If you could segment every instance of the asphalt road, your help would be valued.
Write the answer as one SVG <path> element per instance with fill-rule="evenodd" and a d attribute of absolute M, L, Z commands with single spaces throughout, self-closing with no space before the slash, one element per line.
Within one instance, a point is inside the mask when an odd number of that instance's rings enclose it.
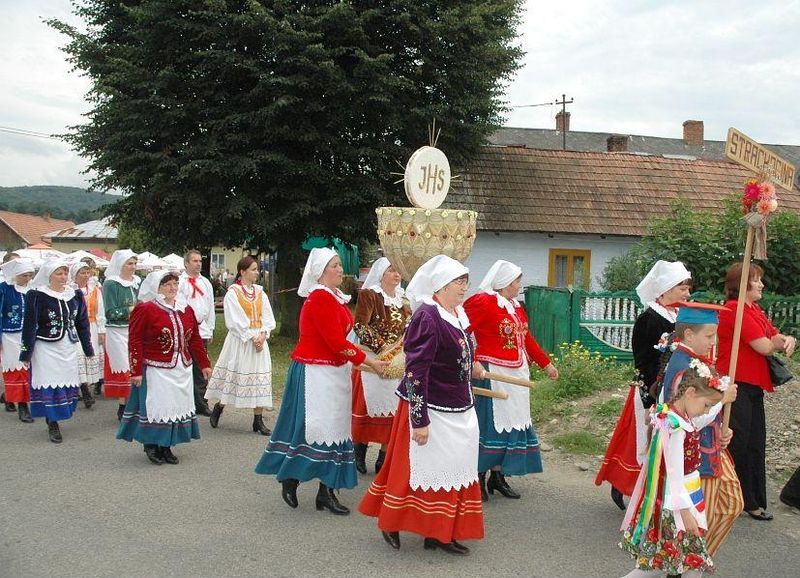
<path fill-rule="evenodd" d="M 255 475 L 253 469 L 267 441 L 250 430 L 252 418 L 248 412 L 225 410 L 218 430 L 212 430 L 205 417 L 201 423 L 202 439 L 174 450 L 182 462 L 176 466 L 151 466 L 139 445 L 116 440 L 116 402 L 102 400 L 91 410 L 81 409 L 73 419 L 62 424 L 64 443 L 57 445 L 48 442 L 44 421 L 22 425 L 13 414 L 0 413 L 0 577 L 59 576 L 386 576 L 393 573 L 404 577 L 457 576 L 586 578 L 623 576 L 633 565 L 616 546 L 621 513 L 611 504 L 606 487 L 595 488 L 592 474 L 546 453 L 545 474 L 512 480 L 513 486 L 524 494 L 519 502 L 494 496 L 485 507 L 486 539 L 471 543 L 472 555 L 458 559 L 438 551 L 424 551 L 419 537 L 403 533 L 401 551 L 391 550 L 382 540 L 374 521 L 355 512 L 346 518 L 313 509 L 317 483 L 301 484 L 298 510 L 291 510 L 282 502 L 275 478 Z M 769 524 L 742 517 L 717 558 L 718 576 L 773 578 L 797 578 L 800 565 L 800 516 L 780 504 L 772 506 L 777 519 Z M 354 511 L 371 478 L 371 474 L 355 489 L 341 492 L 340 500 Z M 779 487 L 769 489 L 776 502 Z M 277 414 L 269 413 L 269 425 Z"/>

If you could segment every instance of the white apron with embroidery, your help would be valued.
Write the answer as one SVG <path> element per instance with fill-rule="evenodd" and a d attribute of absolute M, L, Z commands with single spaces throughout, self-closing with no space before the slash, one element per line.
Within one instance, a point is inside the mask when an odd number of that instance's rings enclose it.
<path fill-rule="evenodd" d="M 306 442 L 311 443 L 332 445 L 342 443 L 351 439 L 352 403 L 351 364 L 347 363 L 341 366 L 305 364 L 305 418 Z"/>
<path fill-rule="evenodd" d="M 184 366 L 180 358 L 175 368 L 166 368 L 146 366 L 145 370 L 147 391 L 146 398 L 146 410 L 149 423 L 165 423 L 178 421 L 194 414 L 195 410 L 192 366 Z"/>
<path fill-rule="evenodd" d="M 22 341 L 21 342 L 22 332 L 6 332 L 2 333 L 2 351 L 0 355 L 2 359 L 3 371 L 15 371 L 24 369 L 24 365 L 19 359 L 21 351 Z"/>
<path fill-rule="evenodd" d="M 479 443 L 479 428 L 477 416 L 474 407 L 460 413 L 441 412 L 428 408 L 428 416 L 430 421 L 428 442 L 424 445 L 420 445 L 410 439 L 410 487 L 415 490 L 459 490 L 477 482 Z"/>
<path fill-rule="evenodd" d="M 498 433 L 509 432 L 513 430 L 524 430 L 532 425 L 532 421 L 530 409 L 530 390 L 525 387 L 491 380 L 491 389 L 495 391 L 504 392 L 508 395 L 507 399 L 492 398 L 492 403 L 494 427 Z M 526 380 L 530 379 L 529 366 L 524 360 L 522 365 L 518 368 L 507 367 L 489 364 L 489 372 L 497 373 Z"/>
<path fill-rule="evenodd" d="M 110 367 L 112 373 L 130 372 L 128 346 L 128 340 L 129 330 L 128 326 L 120 327 L 107 326 L 106 332 L 106 345 L 105 350 L 108 357 Z"/>
<path fill-rule="evenodd" d="M 388 379 L 384 379 L 377 375 L 369 372 L 361 372 L 363 390 L 368 416 L 375 417 L 393 416 L 397 407 L 397 397 L 395 393 L 400 382 L 400 378 Z M 371 352 L 367 352 L 368 357 L 373 359 L 377 356 Z"/>
<path fill-rule="evenodd" d="M 31 358 L 31 388 L 36 389 L 66 387 L 78 387 L 80 382 L 77 351 L 74 343 L 65 335 L 61 340 L 53 341 L 36 340 Z"/>

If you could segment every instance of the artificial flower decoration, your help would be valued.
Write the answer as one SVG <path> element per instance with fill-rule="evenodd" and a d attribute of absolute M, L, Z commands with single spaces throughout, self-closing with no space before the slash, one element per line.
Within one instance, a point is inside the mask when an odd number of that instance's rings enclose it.
<path fill-rule="evenodd" d="M 760 182 L 756 179 L 749 179 L 745 184 L 742 201 L 743 213 L 746 215 L 750 213 L 757 213 L 763 216 L 768 215 L 776 210 L 778 205 L 775 187 L 771 182 L 767 181 Z"/>
<path fill-rule="evenodd" d="M 690 368 L 693 368 L 701 378 L 708 379 L 712 379 L 712 374 L 710 369 L 707 365 L 697 358 L 693 358 L 690 363 Z"/>

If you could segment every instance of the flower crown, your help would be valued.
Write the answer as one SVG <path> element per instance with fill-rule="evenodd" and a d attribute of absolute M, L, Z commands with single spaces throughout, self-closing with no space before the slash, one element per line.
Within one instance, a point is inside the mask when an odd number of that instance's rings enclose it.
<path fill-rule="evenodd" d="M 694 369 L 698 376 L 704 379 L 708 379 L 709 388 L 710 387 L 717 390 L 723 392 L 727 390 L 730 383 L 730 379 L 728 376 L 720 377 L 714 374 L 711 370 L 709 366 L 699 359 L 693 358 L 688 366 L 693 369 Z"/>
<path fill-rule="evenodd" d="M 672 333 L 666 332 L 660 336 L 658 343 L 652 347 L 664 354 L 668 349 L 674 352 L 676 349 L 680 340 L 676 335 L 670 343 L 669 337 Z"/>

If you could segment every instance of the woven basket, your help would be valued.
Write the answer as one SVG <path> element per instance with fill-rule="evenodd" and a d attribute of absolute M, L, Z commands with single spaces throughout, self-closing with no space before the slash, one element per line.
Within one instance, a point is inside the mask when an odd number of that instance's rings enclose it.
<path fill-rule="evenodd" d="M 469 255 L 475 240 L 477 215 L 475 211 L 451 209 L 428 209 L 389 207 L 376 208 L 378 223 L 378 237 L 385 255 L 400 272 L 404 280 L 409 281 L 420 266 L 433 256 L 440 254 L 445 254 L 461 262 L 465 261 Z"/>

